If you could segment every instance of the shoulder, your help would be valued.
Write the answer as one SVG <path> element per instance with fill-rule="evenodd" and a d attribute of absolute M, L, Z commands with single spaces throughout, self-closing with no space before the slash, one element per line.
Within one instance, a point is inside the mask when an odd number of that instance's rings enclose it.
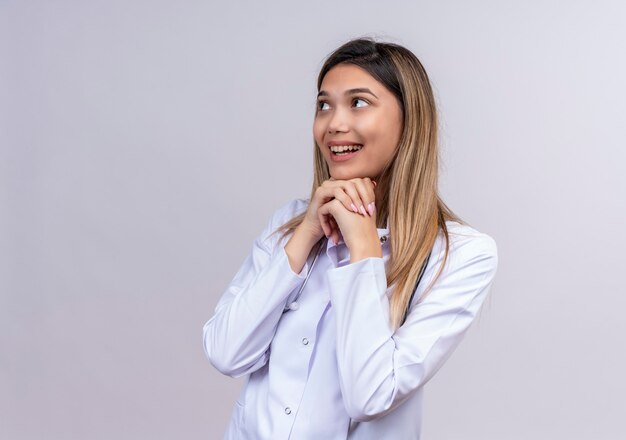
<path fill-rule="evenodd" d="M 458 247 L 466 246 L 477 250 L 481 250 L 490 253 L 497 254 L 497 245 L 495 239 L 486 233 L 479 231 L 468 225 L 459 223 L 455 221 L 447 221 L 446 225 L 448 232 L 451 245 Z"/>
<path fill-rule="evenodd" d="M 495 273 L 498 263 L 498 251 L 496 242 L 494 238 L 486 233 L 479 231 L 468 225 L 459 223 L 455 221 L 447 221 L 446 226 L 448 233 L 449 241 L 448 258 L 450 266 L 449 270 L 453 271 L 462 267 L 477 266 L 479 270 Z M 442 260 L 445 249 L 445 239 L 441 229 L 435 245 L 437 257 Z"/>
<path fill-rule="evenodd" d="M 305 211 L 308 207 L 309 203 L 309 199 L 297 198 L 284 203 L 277 208 L 272 215 L 270 221 L 272 227 L 274 228 L 278 227 L 298 215 Z"/>
<path fill-rule="evenodd" d="M 275 248 L 278 243 L 281 233 L 274 233 L 278 228 L 293 218 L 306 211 L 309 204 L 309 199 L 297 198 L 284 203 L 274 210 L 266 227 L 265 233 L 263 234 L 262 241 L 268 250 Z"/>

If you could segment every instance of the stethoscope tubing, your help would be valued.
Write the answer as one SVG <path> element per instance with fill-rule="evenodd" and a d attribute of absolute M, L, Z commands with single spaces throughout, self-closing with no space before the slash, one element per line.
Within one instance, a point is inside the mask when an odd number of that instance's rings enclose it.
<path fill-rule="evenodd" d="M 305 278 L 296 295 L 290 303 L 284 307 L 283 313 L 284 313 L 290 310 L 295 310 L 294 306 L 297 302 L 303 290 L 306 285 L 318 258 L 327 243 L 328 238 L 324 237 L 321 242 Z M 412 302 L 418 286 L 423 276 L 432 253 L 431 249 L 420 270 L 415 286 L 413 290 L 403 317 L 402 324 L 406 321 Z"/>

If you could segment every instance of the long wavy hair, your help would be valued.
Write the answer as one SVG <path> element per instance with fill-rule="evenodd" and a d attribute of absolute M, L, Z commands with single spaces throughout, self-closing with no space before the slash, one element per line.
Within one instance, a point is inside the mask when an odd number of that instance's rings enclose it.
<path fill-rule="evenodd" d="M 466 224 L 449 209 L 440 197 L 438 187 L 439 164 L 438 119 L 434 95 L 426 71 L 416 56 L 409 49 L 393 43 L 377 42 L 371 37 L 362 37 L 346 42 L 327 57 L 318 76 L 317 87 L 318 92 L 327 72 L 339 63 L 350 63 L 363 69 L 395 95 L 400 105 L 403 115 L 402 133 L 394 156 L 378 177 L 377 186 L 382 188 L 376 200 L 378 228 L 389 227 L 390 258 L 386 266 L 387 285 L 393 289 L 390 299 L 390 326 L 395 331 L 401 324 L 422 265 L 432 249 L 440 229 L 445 237 L 445 254 L 439 270 L 433 280 L 420 297 L 418 303 L 424 299 L 441 273 L 447 260 L 449 251 L 449 239 L 446 223 L 447 219 Z M 330 178 L 329 168 L 314 140 L 314 179 L 311 191 L 310 201 L 319 185 Z M 304 212 L 278 227 L 275 232 L 282 232 L 281 240 L 293 232 L 306 216 Z M 311 252 L 317 251 L 322 242 L 323 237 Z"/>

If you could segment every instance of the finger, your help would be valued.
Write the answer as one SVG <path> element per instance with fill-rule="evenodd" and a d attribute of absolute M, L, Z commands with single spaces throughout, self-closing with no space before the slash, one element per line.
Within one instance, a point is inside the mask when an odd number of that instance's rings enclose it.
<path fill-rule="evenodd" d="M 332 232 L 332 226 L 328 221 L 328 220 L 327 216 L 322 214 L 318 213 L 320 224 L 324 232 L 326 237 L 330 236 Z"/>
<path fill-rule="evenodd" d="M 365 205 L 364 201 L 360 195 L 358 190 L 354 183 L 350 181 L 342 181 L 340 182 L 342 190 L 351 198 L 350 208 L 353 212 L 362 214 L 367 215 L 365 209 L 366 205 Z"/>
<path fill-rule="evenodd" d="M 339 233 L 340 231 L 338 226 L 334 218 L 335 217 L 330 216 L 329 215 L 328 220 L 331 225 L 331 238 L 335 244 L 337 244 L 339 240 Z"/>
<path fill-rule="evenodd" d="M 333 225 L 329 224 L 325 209 L 323 204 L 316 212 L 318 220 L 327 238 L 329 236 L 332 231 L 332 226 Z"/>
<path fill-rule="evenodd" d="M 338 225 L 335 220 L 334 217 L 330 216 L 329 217 L 329 221 L 331 225 L 333 231 L 337 231 L 339 229 Z"/>
<path fill-rule="evenodd" d="M 348 210 L 358 213 L 358 205 L 355 204 L 354 199 L 346 190 L 348 190 L 353 194 L 358 194 L 355 188 L 347 188 L 350 186 L 343 183 L 333 189 L 335 190 L 333 192 L 335 198 Z"/>
<path fill-rule="evenodd" d="M 352 179 L 351 180 L 358 188 L 360 194 L 364 194 L 368 201 L 373 201 L 375 198 L 375 189 L 376 185 L 374 181 L 372 181 L 369 177 L 360 178 Z"/>
<path fill-rule="evenodd" d="M 316 195 L 320 200 L 320 206 L 328 202 L 335 198 L 339 199 L 343 202 L 346 202 L 346 198 L 342 196 L 336 191 L 341 188 L 344 181 L 339 181 L 325 180 L 316 190 Z M 349 202 L 346 208 L 351 210 Z"/>
<path fill-rule="evenodd" d="M 338 224 L 335 218 L 331 216 L 330 219 L 331 222 L 333 227 L 333 231 L 340 233 L 340 229 Z"/>
<path fill-rule="evenodd" d="M 332 181 L 328 180 L 323 183 L 324 188 L 321 190 L 324 197 L 324 201 L 328 201 L 332 198 L 336 198 L 343 204 L 345 208 L 354 212 L 367 216 L 366 205 L 359 195 L 359 193 L 353 183 L 347 180 L 338 180 Z M 341 190 L 345 195 L 341 194 Z"/>
<path fill-rule="evenodd" d="M 318 201 L 320 206 L 330 201 L 334 197 L 333 192 L 335 185 L 332 181 L 326 180 L 316 189 L 315 193 L 315 197 Z"/>
<path fill-rule="evenodd" d="M 318 214 L 320 215 L 321 222 L 324 222 L 329 232 L 329 236 L 333 237 L 337 237 L 336 232 L 340 230 L 334 218 L 332 212 L 337 209 L 344 209 L 339 200 L 333 201 L 323 204 L 318 210 Z"/>
<path fill-rule="evenodd" d="M 327 237 L 330 235 L 331 231 L 330 226 L 322 219 L 320 219 L 320 224 L 323 230 L 326 237 Z"/>
<path fill-rule="evenodd" d="M 359 212 L 358 208 L 361 204 L 360 199 L 353 200 L 347 192 L 346 194 L 346 188 L 354 196 L 358 196 L 358 193 L 355 188 L 348 188 L 352 185 L 345 181 L 337 181 L 333 182 L 329 181 L 325 181 L 317 190 L 321 198 L 321 203 L 325 204 L 333 199 L 337 199 L 346 209 L 357 213 Z"/>
<path fill-rule="evenodd" d="M 374 207 L 373 203 L 375 200 L 375 194 L 373 188 L 374 187 L 369 178 L 357 179 L 352 179 L 351 181 L 354 185 L 358 192 L 361 199 L 363 200 L 367 215 L 372 216 Z"/>

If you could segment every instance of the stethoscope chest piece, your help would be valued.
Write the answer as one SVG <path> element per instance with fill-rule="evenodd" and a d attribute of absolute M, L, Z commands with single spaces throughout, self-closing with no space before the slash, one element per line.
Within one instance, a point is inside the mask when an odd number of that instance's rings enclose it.
<path fill-rule="evenodd" d="M 295 301 L 294 301 L 289 305 L 289 309 L 294 311 L 298 309 L 299 308 L 299 304 Z"/>

